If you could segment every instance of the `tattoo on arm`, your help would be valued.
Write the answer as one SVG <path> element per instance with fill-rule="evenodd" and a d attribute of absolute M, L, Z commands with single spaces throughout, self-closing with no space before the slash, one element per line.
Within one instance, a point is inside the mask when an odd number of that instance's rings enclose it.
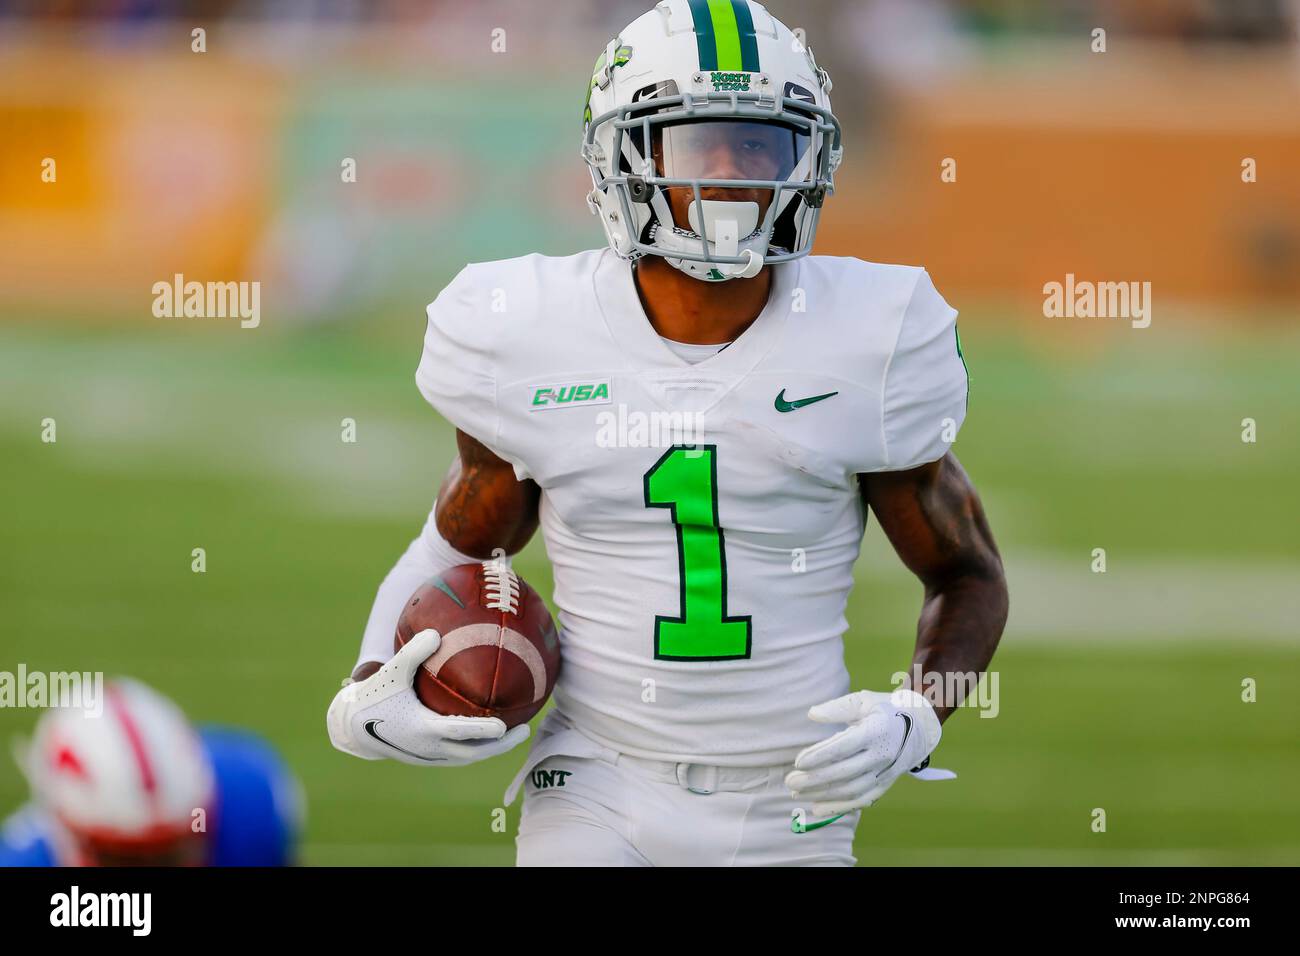
<path fill-rule="evenodd" d="M 924 686 L 912 688 L 927 695 L 943 721 L 974 685 L 955 676 L 982 674 L 991 660 L 1005 626 L 1009 603 L 1002 563 L 978 495 L 956 458 L 950 453 L 938 461 L 907 472 L 860 474 L 860 492 L 903 562 L 924 583 L 924 597 L 911 673 L 921 673 Z M 955 688 L 959 696 L 949 700 L 943 688 Z"/>
<path fill-rule="evenodd" d="M 436 513 L 437 529 L 452 546 L 465 553 L 481 559 L 491 558 L 494 549 L 500 548 L 512 555 L 524 547 L 537 528 L 540 490 L 534 481 L 517 479 L 512 466 L 469 435 L 457 431 L 458 454 L 439 490 Z"/>

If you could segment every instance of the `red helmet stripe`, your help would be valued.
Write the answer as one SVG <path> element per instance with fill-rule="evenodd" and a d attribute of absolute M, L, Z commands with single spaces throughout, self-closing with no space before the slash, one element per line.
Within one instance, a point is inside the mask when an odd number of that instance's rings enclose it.
<path fill-rule="evenodd" d="M 121 725 L 135 759 L 143 788 L 151 797 L 156 795 L 157 783 L 153 768 L 144 744 L 140 729 L 127 708 L 126 703 L 118 688 L 110 685 L 106 687 L 106 698 L 110 709 Z"/>

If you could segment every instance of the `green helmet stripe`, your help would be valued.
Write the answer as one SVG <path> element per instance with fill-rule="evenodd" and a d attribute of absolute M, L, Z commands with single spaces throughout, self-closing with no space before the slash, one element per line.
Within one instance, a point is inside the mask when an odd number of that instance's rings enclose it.
<path fill-rule="evenodd" d="M 704 71 L 718 70 L 718 53 L 714 30 L 714 23 L 710 8 L 709 0 L 689 0 L 697 41 L 700 69 Z"/>
<path fill-rule="evenodd" d="M 736 18 L 735 5 L 731 0 L 707 0 L 712 19 L 717 51 L 717 70 L 734 72 L 743 70 L 740 37 Z"/>
<path fill-rule="evenodd" d="M 701 71 L 756 72 L 760 69 L 757 43 L 752 15 L 747 0 L 688 0 L 694 24 Z"/>
<path fill-rule="evenodd" d="M 737 26 L 741 51 L 741 70 L 747 72 L 758 72 L 760 68 L 758 48 L 752 14 L 747 0 L 732 0 L 732 5 Z"/>

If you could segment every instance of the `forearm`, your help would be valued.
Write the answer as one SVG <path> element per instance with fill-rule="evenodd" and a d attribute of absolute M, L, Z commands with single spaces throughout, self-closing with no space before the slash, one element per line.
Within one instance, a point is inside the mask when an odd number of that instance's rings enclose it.
<path fill-rule="evenodd" d="M 964 698 L 991 661 L 1007 618 L 1009 599 L 1002 562 L 979 497 L 957 460 L 950 453 L 940 460 L 907 472 L 862 475 L 862 492 L 900 557 L 925 585 L 925 599 L 918 625 L 916 646 L 906 686 L 927 696 L 943 721 Z"/>
<path fill-rule="evenodd" d="M 963 573 L 926 588 L 926 596 L 918 624 L 916 645 L 906 685 L 926 695 L 943 722 L 972 690 L 992 659 L 1007 619 L 1008 597 L 1000 562 L 986 568 Z"/>
<path fill-rule="evenodd" d="M 426 581 L 460 564 L 474 563 L 477 559 L 454 548 L 438 531 L 435 516 L 438 507 L 436 501 L 421 534 L 414 540 L 380 584 L 366 626 L 354 675 L 369 663 L 376 664 L 385 662 L 393 656 L 396 625 L 407 600 Z M 372 672 L 376 667 L 370 666 L 364 672 Z"/>

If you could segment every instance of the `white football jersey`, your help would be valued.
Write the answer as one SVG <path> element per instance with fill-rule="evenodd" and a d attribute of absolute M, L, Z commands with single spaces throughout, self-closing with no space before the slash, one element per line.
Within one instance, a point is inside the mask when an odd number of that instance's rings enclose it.
<path fill-rule="evenodd" d="M 541 486 L 540 524 L 554 575 L 563 662 L 555 693 L 556 706 L 579 729 L 606 746 L 635 756 L 728 766 L 779 765 L 835 729 L 810 722 L 807 709 L 850 689 L 843 656 L 844 612 L 864 526 L 857 474 L 906 469 L 943 457 L 965 416 L 967 377 L 950 309 L 923 269 L 815 255 L 775 267 L 771 296 L 761 315 L 734 343 L 694 365 L 675 354 L 649 323 L 636 292 L 631 265 L 606 249 L 560 258 L 533 256 L 467 266 L 431 305 L 417 385 L 436 410 Z"/>

